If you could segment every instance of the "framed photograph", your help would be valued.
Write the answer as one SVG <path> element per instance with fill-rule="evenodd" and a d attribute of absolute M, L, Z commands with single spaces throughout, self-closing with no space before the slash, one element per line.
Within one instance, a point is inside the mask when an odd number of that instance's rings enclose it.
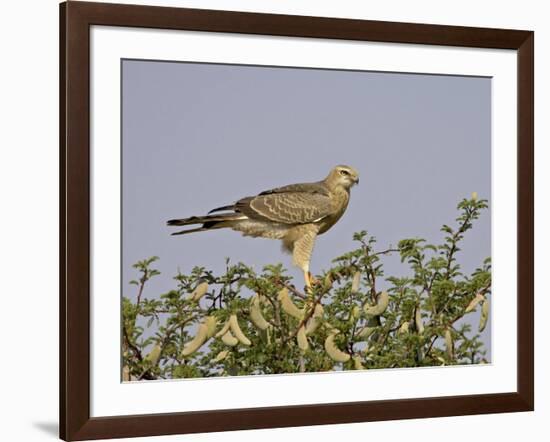
<path fill-rule="evenodd" d="M 61 274 L 60 279 L 60 438 L 80 440 L 534 410 L 533 361 L 533 32 L 523 31 L 69 1 L 60 5 Z"/>

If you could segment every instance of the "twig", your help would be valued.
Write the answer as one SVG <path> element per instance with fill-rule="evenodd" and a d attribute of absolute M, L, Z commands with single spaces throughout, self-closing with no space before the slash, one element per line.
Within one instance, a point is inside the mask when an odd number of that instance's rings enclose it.
<path fill-rule="evenodd" d="M 280 280 L 277 280 L 276 283 L 277 284 L 288 289 L 289 290 L 295 295 L 304 300 L 307 299 L 307 296 L 299 291 L 292 285 Z"/>
<path fill-rule="evenodd" d="M 304 316 L 304 317 L 300 322 L 297 327 L 291 335 L 284 341 L 286 342 L 289 340 L 294 338 L 297 334 L 301 327 L 312 317 L 314 313 L 315 307 L 321 300 L 324 295 L 329 292 L 331 287 L 327 288 L 324 288 L 319 295 L 312 305 L 310 310 L 308 314 Z"/>
<path fill-rule="evenodd" d="M 371 256 L 375 256 L 387 254 L 395 252 L 399 252 L 401 250 L 393 248 L 389 248 L 389 249 L 382 251 L 377 252 L 372 254 Z"/>
<path fill-rule="evenodd" d="M 137 296 L 136 306 L 139 306 L 144 289 L 146 281 L 148 280 L 147 275 L 147 271 L 146 269 L 143 273 L 143 275 L 140 279 L 140 284 Z"/>

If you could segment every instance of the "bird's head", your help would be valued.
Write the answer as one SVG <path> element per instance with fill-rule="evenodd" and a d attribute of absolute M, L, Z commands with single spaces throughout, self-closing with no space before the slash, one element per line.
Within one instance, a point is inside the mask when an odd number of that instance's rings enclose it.
<path fill-rule="evenodd" d="M 325 181 L 331 186 L 342 187 L 346 189 L 350 189 L 354 185 L 359 183 L 359 175 L 356 169 L 350 166 L 344 165 L 338 165 L 331 170 Z"/>

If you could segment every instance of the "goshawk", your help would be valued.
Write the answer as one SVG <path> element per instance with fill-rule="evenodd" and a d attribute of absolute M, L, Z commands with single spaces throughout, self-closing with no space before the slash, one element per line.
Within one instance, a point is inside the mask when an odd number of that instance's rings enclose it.
<path fill-rule="evenodd" d="M 173 233 L 173 235 L 179 235 L 223 228 L 228 228 L 241 232 L 244 236 L 258 237 L 282 240 L 283 249 L 293 255 L 293 264 L 302 269 L 307 287 L 311 287 L 311 275 L 309 271 L 309 264 L 316 237 L 330 229 L 343 215 L 348 205 L 351 187 L 360 182 L 358 172 L 350 166 L 340 165 L 333 168 L 325 179 L 317 182 L 293 184 L 265 191 L 255 196 L 244 197 L 233 204 L 214 209 L 204 216 L 193 216 L 188 218 L 168 220 L 167 224 L 171 226 L 202 225 L 198 227 Z"/>

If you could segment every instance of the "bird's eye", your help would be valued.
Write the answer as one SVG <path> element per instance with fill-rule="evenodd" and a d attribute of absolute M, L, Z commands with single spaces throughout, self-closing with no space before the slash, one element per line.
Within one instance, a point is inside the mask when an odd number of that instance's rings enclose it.
<path fill-rule="evenodd" d="M 340 170 L 340 174 L 344 176 L 348 176 L 349 174 L 350 173 L 346 170 Z"/>

